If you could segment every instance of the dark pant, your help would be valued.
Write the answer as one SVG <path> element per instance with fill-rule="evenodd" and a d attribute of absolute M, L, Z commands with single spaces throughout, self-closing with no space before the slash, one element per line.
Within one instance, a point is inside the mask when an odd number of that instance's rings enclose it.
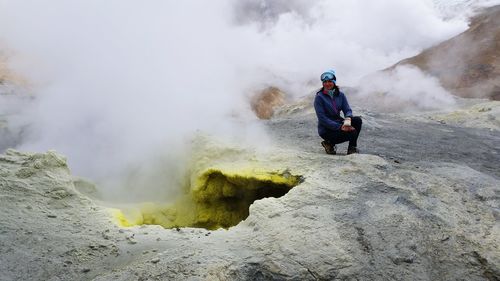
<path fill-rule="evenodd" d="M 349 141 L 349 147 L 357 147 L 357 140 L 362 127 L 362 119 L 359 117 L 351 117 L 351 125 L 357 130 L 349 132 L 345 132 L 340 130 L 333 131 L 335 130 L 327 130 L 321 137 L 332 144 L 337 144 Z"/>

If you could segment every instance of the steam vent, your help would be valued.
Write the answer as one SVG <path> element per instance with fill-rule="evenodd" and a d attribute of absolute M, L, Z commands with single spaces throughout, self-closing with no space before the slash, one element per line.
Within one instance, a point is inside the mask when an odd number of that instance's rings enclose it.
<path fill-rule="evenodd" d="M 280 173 L 272 172 L 241 171 L 235 172 L 216 169 L 208 169 L 199 176 L 191 180 L 191 187 L 188 193 L 172 205 L 161 205 L 150 203 L 144 204 L 136 209 L 115 210 L 115 216 L 121 226 L 147 225 L 160 225 L 166 228 L 187 227 L 194 227 L 210 229 L 227 228 L 234 226 L 248 217 L 250 205 L 256 200 L 271 197 L 279 198 L 284 195 L 292 188 L 300 183 L 302 177 L 292 175 L 287 172 Z"/>

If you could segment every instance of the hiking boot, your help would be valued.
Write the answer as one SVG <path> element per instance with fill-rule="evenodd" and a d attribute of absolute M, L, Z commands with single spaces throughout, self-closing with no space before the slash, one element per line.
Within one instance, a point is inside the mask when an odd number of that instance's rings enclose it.
<path fill-rule="evenodd" d="M 322 141 L 321 144 L 324 148 L 327 154 L 334 155 L 336 154 L 336 149 L 335 145 L 333 145 L 326 141 Z"/>
<path fill-rule="evenodd" d="M 359 150 L 355 147 L 348 147 L 347 154 L 347 155 L 357 153 L 359 153 Z"/>

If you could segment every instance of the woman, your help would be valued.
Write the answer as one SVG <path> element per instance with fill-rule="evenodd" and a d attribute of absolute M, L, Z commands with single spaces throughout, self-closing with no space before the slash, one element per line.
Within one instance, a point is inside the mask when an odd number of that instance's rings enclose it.
<path fill-rule="evenodd" d="M 335 144 L 341 143 L 349 141 L 347 154 L 358 153 L 357 145 L 357 141 L 362 125 L 361 117 L 352 117 L 352 111 L 344 94 L 339 89 L 336 83 L 335 71 L 329 69 L 320 76 L 323 86 L 316 94 L 314 102 L 314 106 L 318 119 L 318 134 L 325 140 L 321 143 L 327 154 L 336 154 L 336 148 Z M 340 117 L 340 111 L 342 111 L 345 118 Z"/>

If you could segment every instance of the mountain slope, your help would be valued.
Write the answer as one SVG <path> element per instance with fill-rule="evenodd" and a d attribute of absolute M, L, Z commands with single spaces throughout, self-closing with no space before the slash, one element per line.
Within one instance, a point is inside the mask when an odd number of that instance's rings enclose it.
<path fill-rule="evenodd" d="M 444 42 L 425 50 L 418 55 L 401 61 L 391 68 L 401 65 L 411 64 L 437 77 L 445 88 L 458 96 L 467 97 L 476 97 L 500 100 L 500 5 L 489 8 L 483 10 L 483 12 L 472 18 L 469 29 L 462 33 Z"/>

